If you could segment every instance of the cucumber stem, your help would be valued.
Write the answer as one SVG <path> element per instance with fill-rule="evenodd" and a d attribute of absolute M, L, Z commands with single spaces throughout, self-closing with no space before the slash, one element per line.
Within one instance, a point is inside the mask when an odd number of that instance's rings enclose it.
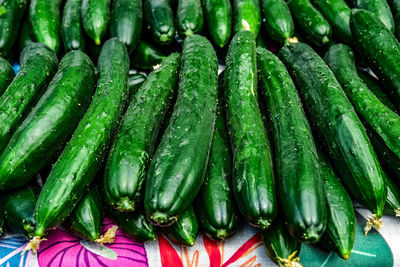
<path fill-rule="evenodd" d="M 400 217 L 400 208 L 396 208 L 398 209 L 394 209 L 395 215 L 395 217 Z"/>
<path fill-rule="evenodd" d="M 286 267 L 303 267 L 303 266 L 299 261 L 299 257 L 295 257 L 295 256 L 297 252 L 298 251 L 294 251 L 287 259 L 280 258 L 279 256 L 277 257 L 279 261 L 278 264 L 279 266 Z"/>
<path fill-rule="evenodd" d="M 36 254 L 39 249 L 40 243 L 43 241 L 47 240 L 46 238 L 42 238 L 39 236 L 34 236 L 26 246 L 22 252 L 21 255 L 22 256 L 28 251 L 32 251 L 33 254 Z"/>
<path fill-rule="evenodd" d="M 366 223 L 366 226 L 364 228 L 365 235 L 366 237 L 368 233 L 372 228 L 376 228 L 374 229 L 379 230 L 382 226 L 382 222 L 380 218 L 378 218 L 374 213 L 370 219 L 369 217 Z"/>
<path fill-rule="evenodd" d="M 297 37 L 289 37 L 291 38 L 287 38 L 285 42 L 286 45 L 287 43 L 290 44 L 298 43 L 299 42 Z"/>
<path fill-rule="evenodd" d="M 169 41 L 169 36 L 166 34 L 162 34 L 159 39 L 161 43 L 165 43 Z"/>
<path fill-rule="evenodd" d="M 241 23 L 244 30 L 249 31 L 250 31 L 250 26 L 248 22 L 246 20 L 242 19 Z"/>
<path fill-rule="evenodd" d="M 118 230 L 118 226 L 114 225 L 112 227 L 108 229 L 106 233 L 99 238 L 95 240 L 96 243 L 100 243 L 102 246 L 104 243 L 108 243 L 110 244 L 114 243 L 115 239 L 115 235 L 117 230 Z"/>

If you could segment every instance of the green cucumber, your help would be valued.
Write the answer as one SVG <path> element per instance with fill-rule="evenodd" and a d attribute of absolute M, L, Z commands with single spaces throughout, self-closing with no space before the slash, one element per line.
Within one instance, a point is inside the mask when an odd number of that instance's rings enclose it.
<path fill-rule="evenodd" d="M 8 56 L 10 53 L 15 43 L 22 19 L 28 4 L 28 0 L 3 0 L 0 4 L 0 56 Z"/>
<path fill-rule="evenodd" d="M 395 34 L 397 38 L 400 38 L 400 1 L 398 0 L 388 0 L 387 2 L 389 5 L 390 6 L 393 17 L 393 19 L 395 27 Z"/>
<path fill-rule="evenodd" d="M 192 35 L 185 38 L 182 55 L 177 100 L 169 123 L 150 165 L 146 182 L 144 206 L 146 215 L 153 223 L 164 226 L 171 225 L 183 213 L 193 200 L 201 188 L 206 170 L 213 135 L 217 98 L 217 59 L 215 51 L 207 39 L 198 35 Z"/>
<path fill-rule="evenodd" d="M 43 43 L 51 49 L 57 53 L 58 53 L 60 46 L 59 34 L 60 28 L 60 8 L 61 0 L 31 0 L 29 10 L 29 18 L 34 38 L 38 42 Z"/>
<path fill-rule="evenodd" d="M 92 62 L 87 55 L 80 51 L 73 51 L 66 54 L 61 61 L 58 70 L 48 88 L 36 105 L 12 136 L 4 151 L 0 155 L 0 190 L 9 190 L 25 184 L 42 168 L 51 162 L 58 149 L 70 136 L 89 105 L 94 90 L 95 78 L 95 69 Z"/>
<path fill-rule="evenodd" d="M 149 28 L 152 32 L 153 38 L 157 43 L 164 45 L 170 44 L 173 40 L 175 34 L 174 17 L 170 4 L 168 0 L 144 0 L 144 16 Z"/>
<path fill-rule="evenodd" d="M 147 174 L 147 170 L 150 160 L 153 156 L 156 145 L 157 135 L 166 113 L 170 105 L 177 86 L 179 69 L 180 58 L 179 54 L 174 53 L 165 59 L 158 68 L 149 75 L 145 83 L 133 97 L 119 127 L 119 131 L 115 138 L 108 157 L 105 169 L 104 182 L 104 196 L 108 204 L 122 212 L 131 212 L 136 210 L 142 196 L 142 186 Z"/>
<path fill-rule="evenodd" d="M 331 27 L 329 23 L 321 13 L 311 4 L 310 0 L 287 0 L 289 7 L 302 35 L 312 44 L 318 46 L 322 46 L 327 45 L 330 41 L 332 33 Z"/>
<path fill-rule="evenodd" d="M 202 9 L 201 2 L 200 0 L 179 0 L 178 2 L 176 22 L 178 32 L 183 38 L 190 35 L 200 33 L 203 27 L 204 21 Z"/>
<path fill-rule="evenodd" d="M 4 234 L 5 230 L 5 224 L 4 213 L 2 209 L 0 212 L 0 236 L 2 236 Z"/>
<path fill-rule="evenodd" d="M 288 6 L 285 0 L 260 0 L 260 5 L 261 3 L 263 17 L 265 18 L 265 28 L 270 38 L 279 43 L 284 43 L 289 42 L 289 39 L 293 37 L 294 31 L 294 24 L 293 19 Z"/>
<path fill-rule="evenodd" d="M 353 10 L 350 23 L 354 40 L 358 49 L 361 53 L 369 62 L 370 66 L 380 79 L 387 90 L 393 97 L 396 103 L 396 107 L 400 108 L 400 65 L 398 64 L 400 56 L 400 45 L 395 37 L 379 20 L 379 19 L 370 12 L 366 10 Z"/>
<path fill-rule="evenodd" d="M 277 183 L 282 211 L 291 234 L 300 240 L 306 242 L 315 242 L 319 239 L 326 227 L 327 213 L 322 181 L 320 175 L 319 160 L 312 133 L 295 86 L 288 72 L 282 62 L 270 52 L 264 49 L 257 49 L 257 61 L 262 89 L 272 126 L 275 148 Z"/>
<path fill-rule="evenodd" d="M 357 8 L 367 10 L 371 12 L 384 24 L 387 29 L 393 33 L 395 29 L 394 20 L 389 6 L 386 0 L 354 0 L 355 4 L 355 8 Z"/>
<path fill-rule="evenodd" d="M 64 6 L 62 15 L 61 28 L 61 36 L 63 43 L 65 51 L 75 50 L 79 50 L 77 49 L 83 50 L 85 45 L 85 37 L 83 32 L 83 28 L 81 18 L 81 6 L 82 0 L 67 0 Z"/>
<path fill-rule="evenodd" d="M 259 3 L 259 0 L 232 0 L 233 16 L 233 32 L 234 34 L 244 29 L 250 31 L 256 38 L 258 34 L 261 26 L 261 11 Z"/>
<path fill-rule="evenodd" d="M 96 92 L 88 109 L 56 163 L 54 164 L 36 204 L 35 215 L 37 225 L 34 239 L 30 242 L 37 243 L 45 233 L 46 229 L 54 227 L 64 220 L 72 211 L 89 187 L 95 175 L 101 166 L 106 153 L 111 142 L 114 131 L 121 115 L 128 96 L 127 79 L 129 68 L 129 59 L 126 47 L 114 37 L 104 43 L 98 62 L 98 71 L 99 75 Z"/>
<path fill-rule="evenodd" d="M 7 60 L 2 57 L 0 57 L 0 96 L 2 95 L 12 81 L 15 75 L 14 71 L 11 65 Z"/>
<path fill-rule="evenodd" d="M 128 49 L 128 53 L 130 53 L 134 50 L 137 45 L 140 35 L 142 27 L 143 9 L 142 4 L 142 0 L 114 0 L 112 4 L 111 18 L 110 29 L 110 35 L 113 37 L 117 37 L 120 41 L 126 45 Z"/>
<path fill-rule="evenodd" d="M 193 246 L 196 240 L 198 232 L 198 222 L 194 210 L 191 205 L 178 219 L 174 224 L 164 229 L 164 232 L 167 236 L 175 245 L 182 246 Z"/>
<path fill-rule="evenodd" d="M 144 74 L 140 73 L 136 73 L 134 74 L 130 74 L 128 77 L 129 98 L 130 99 L 134 96 L 137 91 L 142 85 L 146 80 L 147 78 Z"/>
<path fill-rule="evenodd" d="M 398 186 L 386 175 L 384 177 L 387 190 L 387 198 L 385 207 L 384 212 L 384 214 L 388 215 L 392 215 L 398 217 L 400 216 L 400 190 Z"/>
<path fill-rule="evenodd" d="M 227 111 L 227 122 L 229 126 L 229 133 L 232 149 L 234 170 L 232 181 L 233 193 L 241 213 L 251 224 L 264 229 L 268 228 L 275 217 L 277 212 L 277 204 L 275 192 L 274 172 L 272 160 L 271 150 L 258 105 L 257 84 L 256 49 L 254 35 L 248 31 L 239 31 L 233 38 L 229 48 L 226 63 L 225 79 Z"/>
<path fill-rule="evenodd" d="M 145 70 L 153 70 L 153 67 L 160 63 L 165 57 L 165 55 L 154 46 L 146 41 L 140 40 L 139 41 L 136 48 L 133 52 L 130 57 L 131 59 L 131 63 L 132 67 Z"/>
<path fill-rule="evenodd" d="M 296 43 L 285 47 L 278 53 L 287 67 L 300 91 L 310 118 L 330 153 L 345 185 L 354 196 L 357 201 L 366 203 L 368 208 L 373 212 L 375 220 L 382 217 L 386 194 L 383 178 L 383 172 L 365 130 L 354 109 L 331 70 L 313 49 L 304 43 Z"/>
<path fill-rule="evenodd" d="M 229 41 L 231 36 L 232 20 L 232 9 L 231 4 L 229 0 L 202 0 L 204 14 L 207 24 L 208 31 L 212 40 L 217 46 L 221 48 L 225 46 Z"/>
<path fill-rule="evenodd" d="M 21 53 L 24 48 L 31 42 L 33 42 L 33 38 L 30 24 L 28 15 L 23 19 L 18 36 L 17 44 L 18 46 L 18 52 Z"/>
<path fill-rule="evenodd" d="M 56 55 L 51 49 L 40 43 L 32 43 L 25 47 L 21 54 L 20 59 L 21 68 L 18 74 L 14 79 L 0 98 L 0 152 L 2 152 L 15 130 L 23 120 L 33 106 L 41 96 L 57 69 L 58 60 Z"/>
<path fill-rule="evenodd" d="M 81 17 L 84 29 L 87 35 L 93 40 L 96 45 L 101 45 L 101 40 L 106 33 L 107 32 L 110 18 L 110 8 L 111 0 L 82 0 L 81 11 Z"/>

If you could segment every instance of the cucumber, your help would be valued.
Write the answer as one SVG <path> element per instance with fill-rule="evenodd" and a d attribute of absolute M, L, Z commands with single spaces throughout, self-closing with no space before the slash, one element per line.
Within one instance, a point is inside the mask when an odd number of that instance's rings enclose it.
<path fill-rule="evenodd" d="M 19 55 L 25 47 L 31 42 L 33 42 L 33 40 L 31 28 L 29 20 L 29 17 L 26 15 L 22 22 L 18 36 L 17 45 Z"/>
<path fill-rule="evenodd" d="M 8 56 L 10 53 L 15 43 L 22 19 L 28 4 L 28 0 L 3 0 L 0 4 L 0 9 L 4 12 L 0 12 L 0 56 Z"/>
<path fill-rule="evenodd" d="M 257 37 L 261 26 L 261 11 L 259 3 L 259 0 L 232 0 L 233 16 L 233 32 L 234 34 L 244 29 L 251 31 L 254 36 Z"/>
<path fill-rule="evenodd" d="M 331 27 L 329 23 L 321 13 L 311 4 L 310 0 L 287 0 L 289 7 L 302 35 L 312 44 L 318 46 L 322 46 L 327 45 L 330 41 L 332 33 Z"/>
<path fill-rule="evenodd" d="M 2 95 L 12 81 L 15 75 L 14 71 L 11 65 L 7 60 L 2 57 L 0 57 L 0 96 Z"/>
<path fill-rule="evenodd" d="M 153 67 L 160 63 L 165 57 L 165 55 L 154 46 L 146 41 L 140 40 L 139 41 L 136 48 L 133 52 L 130 57 L 131 59 L 131 63 L 132 67 L 145 70 L 153 70 Z"/>
<path fill-rule="evenodd" d="M 224 47 L 229 41 L 231 36 L 232 20 L 232 9 L 231 4 L 229 0 L 202 0 L 203 8 L 208 30 L 212 41 L 220 48 Z"/>
<path fill-rule="evenodd" d="M 384 177 L 387 190 L 387 198 L 385 207 L 384 212 L 384 214 L 388 215 L 392 215 L 398 217 L 400 216 L 400 190 L 398 186 L 386 175 Z"/>
<path fill-rule="evenodd" d="M 18 74 L 14 79 L 0 98 L 0 153 L 4 149 L 13 133 L 45 90 L 47 86 L 57 69 L 58 62 L 57 57 L 54 52 L 44 45 L 40 43 L 32 43 L 25 47 L 21 54 L 20 59 L 21 68 Z"/>
<path fill-rule="evenodd" d="M 146 216 L 155 224 L 163 226 L 171 225 L 186 210 L 197 194 L 201 187 L 205 175 L 214 128 L 217 98 L 217 59 L 216 54 L 208 40 L 198 35 L 192 35 L 185 38 L 182 55 L 177 100 L 169 123 L 150 165 L 146 182 L 144 205 Z"/>
<path fill-rule="evenodd" d="M 129 90 L 129 99 L 131 99 L 146 80 L 147 79 L 145 75 L 141 73 L 137 73 L 133 74 L 130 74 L 128 77 L 128 85 L 127 83 Z"/>
<path fill-rule="evenodd" d="M 2 211 L 0 211 L 0 236 L 2 236 L 4 234 L 5 230 L 5 225 L 4 212 Z"/>
<path fill-rule="evenodd" d="M 170 4 L 168 0 L 144 0 L 144 16 L 149 28 L 152 32 L 153 38 L 157 43 L 164 45 L 170 44 L 173 40 L 175 34 L 174 17 Z"/>
<path fill-rule="evenodd" d="M 29 10 L 29 19 L 33 34 L 35 40 L 46 45 L 56 53 L 58 53 L 60 46 L 59 34 L 60 28 L 60 8 L 61 0 L 31 0 Z"/>
<path fill-rule="evenodd" d="M 258 105 L 257 86 L 257 76 L 255 39 L 250 31 L 239 31 L 233 38 L 230 44 L 226 62 L 225 83 L 227 110 L 227 120 L 233 155 L 233 166 L 234 164 L 232 183 L 233 193 L 241 213 L 252 225 L 265 229 L 269 226 L 276 216 L 277 210 L 273 164 L 270 146 Z"/>
<path fill-rule="evenodd" d="M 140 35 L 142 27 L 143 9 L 142 4 L 142 0 L 114 0 L 112 4 L 111 18 L 110 29 L 110 34 L 112 37 L 116 37 L 123 43 L 127 46 L 129 54 L 134 50 L 138 42 Z"/>
<path fill-rule="evenodd" d="M 386 195 L 385 187 L 383 179 L 383 172 L 363 126 L 333 73 L 321 58 L 307 45 L 303 43 L 296 43 L 285 47 L 278 53 L 287 67 L 300 91 L 310 118 L 330 153 L 345 185 L 357 201 L 366 203 L 368 208 L 372 211 L 377 222 L 382 216 Z"/>
<path fill-rule="evenodd" d="M 267 39 L 267 35 L 265 31 L 262 27 L 260 30 L 260 32 L 256 39 L 256 45 L 257 49 L 259 47 L 266 49 L 268 49 L 269 45 L 269 40 Z"/>
<path fill-rule="evenodd" d="M 354 40 L 358 49 L 369 62 L 370 66 L 380 79 L 387 90 L 392 96 L 396 103 L 396 107 L 400 108 L 400 64 L 398 64 L 400 56 L 400 45 L 395 37 L 379 20 L 379 19 L 370 12 L 366 10 L 353 10 L 350 23 Z"/>
<path fill-rule="evenodd" d="M 204 21 L 202 9 L 201 2 L 200 0 L 178 0 L 177 15 L 176 20 L 177 28 L 179 35 L 183 38 L 190 35 L 200 33 L 203 27 Z"/>
<path fill-rule="evenodd" d="M 293 37 L 294 31 L 294 24 L 293 19 L 288 6 L 285 0 L 260 0 L 260 5 L 261 3 L 263 17 L 265 18 L 265 28 L 270 38 L 279 43 L 285 43 L 289 42 L 289 39 Z"/>
<path fill-rule="evenodd" d="M 108 30 L 108 26 L 110 18 L 110 5 L 111 0 L 82 0 L 81 11 L 81 17 L 84 29 L 87 35 L 94 40 L 95 45 L 101 45 L 101 40 Z"/>
<path fill-rule="evenodd" d="M 80 51 L 73 51 L 66 54 L 61 61 L 58 70 L 48 88 L 37 104 L 18 128 L 11 138 L 6 148 L 0 156 L 0 190 L 9 190 L 24 185 L 42 168 L 51 162 L 58 149 L 70 136 L 89 105 L 94 90 L 95 78 L 95 69 L 92 62 L 87 55 Z"/>
<path fill-rule="evenodd" d="M 162 62 L 160 67 L 151 73 L 145 83 L 133 97 L 119 127 L 119 132 L 115 138 L 106 163 L 104 179 L 104 193 L 105 201 L 114 208 L 122 212 L 131 212 L 136 210 L 142 196 L 142 186 L 147 174 L 147 170 L 150 160 L 153 156 L 156 145 L 157 135 L 166 113 L 170 105 L 177 86 L 180 58 L 179 54 L 173 53 Z"/>
<path fill-rule="evenodd" d="M 397 38 L 400 38 L 400 1 L 398 0 L 388 0 L 387 2 L 389 5 L 390 6 L 393 17 L 393 19 L 395 27 L 395 34 Z"/>
<path fill-rule="evenodd" d="M 193 246 L 195 243 L 198 231 L 198 222 L 196 217 L 192 206 L 190 206 L 178 219 L 174 224 L 166 228 L 164 232 L 167 236 L 175 245 L 182 246 Z"/>
<path fill-rule="evenodd" d="M 91 104 L 59 158 L 54 165 L 40 194 L 35 209 L 35 217 L 37 224 L 34 238 L 30 244 L 33 248 L 37 247 L 41 237 L 45 234 L 46 229 L 54 227 L 64 220 L 72 211 L 86 191 L 100 167 L 107 151 L 114 131 L 121 115 L 128 95 L 127 82 L 129 67 L 129 59 L 126 47 L 114 37 L 104 44 L 99 58 L 98 67 L 99 77 L 97 83 L 97 88 Z"/>
<path fill-rule="evenodd" d="M 327 213 L 322 181 L 320 175 L 319 160 L 312 133 L 295 86 L 283 63 L 272 53 L 264 49 L 257 49 L 257 60 L 262 90 L 267 106 L 268 113 L 273 126 L 272 130 L 275 146 L 277 183 L 282 211 L 291 234 L 303 242 L 316 242 L 320 237 L 325 229 L 327 220 Z"/>
<path fill-rule="evenodd" d="M 389 6 L 386 0 L 354 0 L 355 2 L 355 8 L 357 8 L 367 10 L 371 12 L 384 24 L 387 29 L 393 33 L 395 29 L 394 20 Z"/>
<path fill-rule="evenodd" d="M 62 15 L 61 28 L 61 36 L 63 43 L 65 51 L 75 50 L 79 50 L 77 49 L 83 50 L 85 46 L 85 37 L 83 32 L 83 28 L 81 18 L 81 8 L 82 0 L 67 0 L 64 6 Z"/>

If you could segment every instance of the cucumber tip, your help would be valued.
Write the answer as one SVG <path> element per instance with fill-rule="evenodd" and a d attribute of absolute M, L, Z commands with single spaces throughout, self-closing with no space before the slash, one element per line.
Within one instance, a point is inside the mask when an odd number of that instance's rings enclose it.
<path fill-rule="evenodd" d="M 101 40 L 98 38 L 97 38 L 94 40 L 96 45 L 100 45 L 101 44 Z"/>
<path fill-rule="evenodd" d="M 135 210 L 135 206 L 133 202 L 127 197 L 122 197 L 117 203 L 117 210 L 121 212 L 134 212 Z"/>
<path fill-rule="evenodd" d="M 159 39 L 161 43 L 167 43 L 169 40 L 169 36 L 166 34 L 162 34 Z"/>

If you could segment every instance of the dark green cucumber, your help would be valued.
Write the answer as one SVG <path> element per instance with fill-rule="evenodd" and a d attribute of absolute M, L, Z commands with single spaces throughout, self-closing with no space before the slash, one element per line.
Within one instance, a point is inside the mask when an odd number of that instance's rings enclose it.
<path fill-rule="evenodd" d="M 199 225 L 193 208 L 194 207 L 190 206 L 178 219 L 174 224 L 164 229 L 164 232 L 167 236 L 175 245 L 182 246 L 193 246 L 195 243 L 197 237 Z"/>
<path fill-rule="evenodd" d="M 31 185 L 24 188 L 13 191 L 1 197 L 2 208 L 4 211 L 4 218 L 6 222 L 7 227 L 15 233 L 22 234 L 27 237 L 31 239 L 34 235 L 36 222 L 35 224 L 34 211 L 35 205 L 40 189 L 37 185 Z"/>
<path fill-rule="evenodd" d="M 2 209 L 0 212 L 0 236 L 2 236 L 4 234 L 5 230 L 5 225 L 4 212 Z"/>
<path fill-rule="evenodd" d="M 261 10 L 259 0 L 232 0 L 233 18 L 233 32 L 234 34 L 244 29 L 250 31 L 256 38 L 258 34 L 261 26 Z"/>
<path fill-rule="evenodd" d="M 3 0 L 0 4 L 0 56 L 8 56 L 12 49 L 17 38 L 18 33 L 22 19 L 28 4 L 28 0 Z"/>
<path fill-rule="evenodd" d="M 320 175 L 319 159 L 310 127 L 294 84 L 283 63 L 272 53 L 264 49 L 257 49 L 257 60 L 260 78 L 268 112 L 273 125 L 272 134 L 274 138 L 277 174 L 276 182 L 278 187 L 281 206 L 287 224 L 292 235 L 302 241 L 309 242 L 315 242 L 319 239 L 326 227 L 327 215 L 325 199 L 322 182 Z"/>
<path fill-rule="evenodd" d="M 373 13 L 385 26 L 389 31 L 394 32 L 395 28 L 394 21 L 390 8 L 386 0 L 354 0 L 355 4 L 355 8 L 357 8 L 367 10 Z"/>
<path fill-rule="evenodd" d="M 24 185 L 42 168 L 51 162 L 59 147 L 71 135 L 79 121 L 85 112 L 91 100 L 94 91 L 95 77 L 95 69 L 92 62 L 87 55 L 80 51 L 73 51 L 66 54 L 61 61 L 58 70 L 48 88 L 36 105 L 12 136 L 4 151 L 0 155 L 0 190 L 9 190 Z"/>
<path fill-rule="evenodd" d="M 143 9 L 142 4 L 142 0 L 114 0 L 112 4 L 111 18 L 110 29 L 110 34 L 112 37 L 116 37 L 123 43 L 127 46 L 129 55 L 134 49 L 137 45 L 140 35 L 142 27 Z"/>
<path fill-rule="evenodd" d="M 134 74 L 130 74 L 128 77 L 129 98 L 130 99 L 132 98 L 137 91 L 142 85 L 146 80 L 147 78 L 144 74 L 140 73 L 136 73 Z"/>
<path fill-rule="evenodd" d="M 101 45 L 101 40 L 106 33 L 107 32 L 110 18 L 110 8 L 111 0 L 82 0 L 81 11 L 81 17 L 84 29 L 87 35 L 94 40 L 95 45 Z"/>
<path fill-rule="evenodd" d="M 17 44 L 18 46 L 18 52 L 21 53 L 21 52 L 29 43 L 33 41 L 33 38 L 30 24 L 28 15 L 26 16 L 22 22 L 18 36 Z"/>
<path fill-rule="evenodd" d="M 162 62 L 160 67 L 153 71 L 148 77 L 145 83 L 133 97 L 123 118 L 120 125 L 118 134 L 115 138 L 107 160 L 104 178 L 104 191 L 105 201 L 114 208 L 122 212 L 130 212 L 136 210 L 142 197 L 142 186 L 147 174 L 147 169 L 155 149 L 158 132 L 167 111 L 170 105 L 177 86 L 179 72 L 180 54 L 173 53 Z"/>
<path fill-rule="evenodd" d="M 370 12 L 366 10 L 352 10 L 351 21 L 350 21 L 353 37 L 358 49 L 369 62 L 370 66 L 380 79 L 387 90 L 393 97 L 397 107 L 400 108 L 400 66 L 399 62 L 400 56 L 400 45 L 395 37 L 379 20 L 379 19 Z"/>
<path fill-rule="evenodd" d="M 144 16 L 147 23 L 152 32 L 153 38 L 157 43 L 164 45 L 170 44 L 173 40 L 175 34 L 174 17 L 170 4 L 168 0 L 144 0 Z"/>
<path fill-rule="evenodd" d="M 44 45 L 39 43 L 32 43 L 25 47 L 21 54 L 20 60 L 21 68 L 18 74 L 14 79 L 0 98 L 0 152 L 2 152 L 15 130 L 23 120 L 33 106 L 41 96 L 57 69 L 58 60 L 56 54 L 50 49 Z"/>
<path fill-rule="evenodd" d="M 321 13 L 311 4 L 310 0 L 287 0 L 289 7 L 302 35 L 310 42 L 314 45 L 319 46 L 327 45 L 331 39 L 332 31 L 331 27 L 329 23 Z"/>
<path fill-rule="evenodd" d="M 393 17 L 393 19 L 395 27 L 395 34 L 397 38 L 400 38 L 400 0 L 388 0 L 387 2 L 389 5 L 390 6 Z"/>
<path fill-rule="evenodd" d="M 95 175 L 101 166 L 104 158 L 112 139 L 113 134 L 123 110 L 128 95 L 127 82 L 129 67 L 129 59 L 126 47 L 114 37 L 104 43 L 98 62 L 98 71 L 99 75 L 96 92 L 88 109 L 56 163 L 54 164 L 36 204 L 35 217 L 37 223 L 35 241 L 39 240 L 45 233 L 46 229 L 56 226 L 66 218 L 72 211 L 87 190 Z"/>
<path fill-rule="evenodd" d="M 7 60 L 2 57 L 0 57 L 0 96 L 2 95 L 9 85 L 13 79 L 15 75 L 14 71 L 11 65 Z"/>
<path fill-rule="evenodd" d="M 183 38 L 190 35 L 200 33 L 203 27 L 204 21 L 202 8 L 200 0 L 179 0 L 178 3 L 176 19 L 177 28 L 178 32 Z"/>
<path fill-rule="evenodd" d="M 233 193 L 241 213 L 251 224 L 264 229 L 268 228 L 275 217 L 277 212 L 277 204 L 275 190 L 274 173 L 270 146 L 258 105 L 257 84 L 256 49 L 254 35 L 248 31 L 239 31 L 233 38 L 230 44 L 226 62 L 225 83 L 227 110 L 227 122 L 229 126 L 229 134 L 232 147 L 234 170 L 232 181 Z"/>
<path fill-rule="evenodd" d="M 393 215 L 399 218 L 400 214 L 400 190 L 398 186 L 386 175 L 384 177 L 387 190 L 387 196 L 386 203 L 384 211 L 384 214 L 389 215 Z"/>
<path fill-rule="evenodd" d="M 60 28 L 60 8 L 61 0 L 31 0 L 29 10 L 29 17 L 30 23 L 34 38 L 38 42 L 43 43 L 51 49 L 57 53 L 58 53 L 60 46 L 59 34 Z"/>
<path fill-rule="evenodd" d="M 364 128 L 355 111 L 332 72 L 326 64 L 311 47 L 303 43 L 296 43 L 282 48 L 279 54 L 294 79 L 295 83 L 300 91 L 310 118 L 330 153 L 345 185 L 358 201 L 365 203 L 377 218 L 381 218 L 383 211 L 386 195 L 382 169 Z"/>
<path fill-rule="evenodd" d="M 61 36 L 64 46 L 65 51 L 75 50 L 79 50 L 77 49 L 83 50 L 85 45 L 85 37 L 83 31 L 83 27 L 81 19 L 81 6 L 82 0 L 67 0 L 64 6 L 62 15 L 61 28 Z"/>
<path fill-rule="evenodd" d="M 153 67 L 160 63 L 165 57 L 165 55 L 161 52 L 154 46 L 146 41 L 140 40 L 138 43 L 136 48 L 131 55 L 131 63 L 132 67 L 145 70 L 153 70 Z"/>
<path fill-rule="evenodd" d="M 170 121 L 149 167 L 146 183 L 144 206 L 146 215 L 153 223 L 164 226 L 171 225 L 186 209 L 194 199 L 201 187 L 206 170 L 213 133 L 217 100 L 217 59 L 215 51 L 207 39 L 198 35 L 192 35 L 185 38 L 182 55 L 177 100 Z"/>
<path fill-rule="evenodd" d="M 204 14 L 207 24 L 208 31 L 213 42 L 219 47 L 224 47 L 229 41 L 231 36 L 232 20 L 232 9 L 231 4 L 229 0 L 202 0 Z"/>
<path fill-rule="evenodd" d="M 288 39 L 293 37 L 294 31 L 294 24 L 293 19 L 288 6 L 285 0 L 260 0 L 260 5 L 261 3 L 263 17 L 265 18 L 265 28 L 270 38 L 277 42 L 282 43 L 288 42 Z"/>

